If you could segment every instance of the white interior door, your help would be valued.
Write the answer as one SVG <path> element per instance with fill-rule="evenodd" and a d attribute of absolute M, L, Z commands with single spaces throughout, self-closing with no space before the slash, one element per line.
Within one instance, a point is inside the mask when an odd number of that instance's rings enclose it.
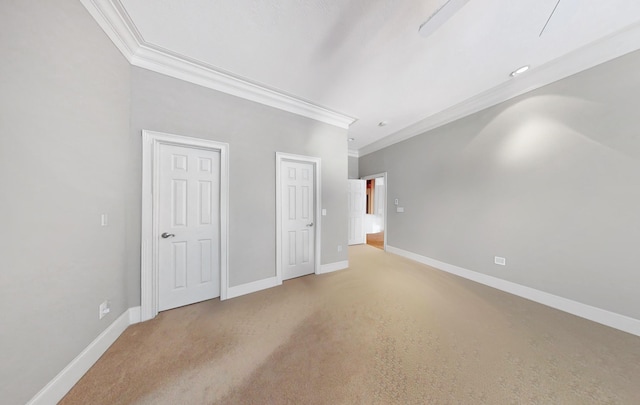
<path fill-rule="evenodd" d="M 348 234 L 348 245 L 361 244 L 366 242 L 365 226 L 366 190 L 366 180 L 348 179 L 348 213 L 349 217 Z"/>
<path fill-rule="evenodd" d="M 159 251 L 159 310 L 165 310 L 213 298 L 220 295 L 220 151 L 161 144 L 159 156 L 159 205 L 158 209 L 159 239 L 158 247 Z"/>
<path fill-rule="evenodd" d="M 283 280 L 315 273 L 315 268 L 315 188 L 315 167 L 313 163 L 303 162 L 296 162 L 284 160 L 281 162 L 280 175 L 281 211 L 282 230 L 281 235 Z"/>

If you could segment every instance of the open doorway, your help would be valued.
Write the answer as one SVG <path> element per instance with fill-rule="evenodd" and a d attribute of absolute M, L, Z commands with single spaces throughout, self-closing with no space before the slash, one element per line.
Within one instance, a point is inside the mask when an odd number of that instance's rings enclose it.
<path fill-rule="evenodd" d="M 366 181 L 366 200 L 365 223 L 366 243 L 374 247 L 385 250 L 386 240 L 385 233 L 386 229 L 386 174 L 368 176 L 363 179 Z"/>

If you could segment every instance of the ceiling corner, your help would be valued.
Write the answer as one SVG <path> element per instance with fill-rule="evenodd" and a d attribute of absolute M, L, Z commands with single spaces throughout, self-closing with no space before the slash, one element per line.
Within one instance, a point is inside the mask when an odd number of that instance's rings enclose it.
<path fill-rule="evenodd" d="M 480 111 L 573 75 L 634 51 L 640 49 L 640 24 L 634 24 L 606 37 L 579 48 L 563 56 L 531 69 L 521 76 L 513 78 L 437 113 L 431 115 L 383 138 L 377 140 L 359 149 L 360 156 L 364 156 L 405 140 L 437 128 Z"/>
<path fill-rule="evenodd" d="M 140 47 L 142 42 L 142 38 L 120 2 L 116 0 L 80 0 L 82 4 L 127 60 L 131 63 L 133 56 Z"/>
<path fill-rule="evenodd" d="M 356 118 L 337 112 L 232 75 L 200 62 L 193 60 L 146 42 L 136 28 L 123 6 L 119 0 L 79 0 L 129 62 L 133 65 L 206 87 L 212 89 L 332 125 L 345 129 L 355 122 Z"/>

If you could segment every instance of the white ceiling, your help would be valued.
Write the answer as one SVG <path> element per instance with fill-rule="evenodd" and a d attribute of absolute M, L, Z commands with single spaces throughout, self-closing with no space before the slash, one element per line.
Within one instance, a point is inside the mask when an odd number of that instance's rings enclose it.
<path fill-rule="evenodd" d="M 364 153 L 490 105 L 640 47 L 640 0 L 561 0 L 543 35 L 538 36 L 558 0 L 471 0 L 431 36 L 423 39 L 417 28 L 447 0 L 188 0 L 120 0 L 120 4 L 143 43 L 233 76 L 357 119 L 350 127 L 350 148 Z M 508 73 L 523 65 L 531 65 L 531 71 L 512 79 Z M 531 75 L 525 85 L 512 84 L 507 82 L 523 80 Z M 105 1 L 113 3 L 118 0 L 87 0 L 93 3 Z M 387 126 L 379 127 L 378 122 L 389 121 Z M 560 63 L 566 57 L 571 66 Z"/>

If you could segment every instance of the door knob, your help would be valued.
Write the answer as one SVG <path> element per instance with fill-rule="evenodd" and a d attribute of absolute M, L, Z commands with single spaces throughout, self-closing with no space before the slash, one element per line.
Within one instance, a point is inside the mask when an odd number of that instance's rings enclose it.
<path fill-rule="evenodd" d="M 161 234 L 161 237 L 166 239 L 167 238 L 173 237 L 176 235 L 174 234 L 170 234 L 165 232 Z"/>
<path fill-rule="evenodd" d="M 305 226 L 309 227 L 312 227 L 313 225 L 313 223 L 310 223 Z"/>

